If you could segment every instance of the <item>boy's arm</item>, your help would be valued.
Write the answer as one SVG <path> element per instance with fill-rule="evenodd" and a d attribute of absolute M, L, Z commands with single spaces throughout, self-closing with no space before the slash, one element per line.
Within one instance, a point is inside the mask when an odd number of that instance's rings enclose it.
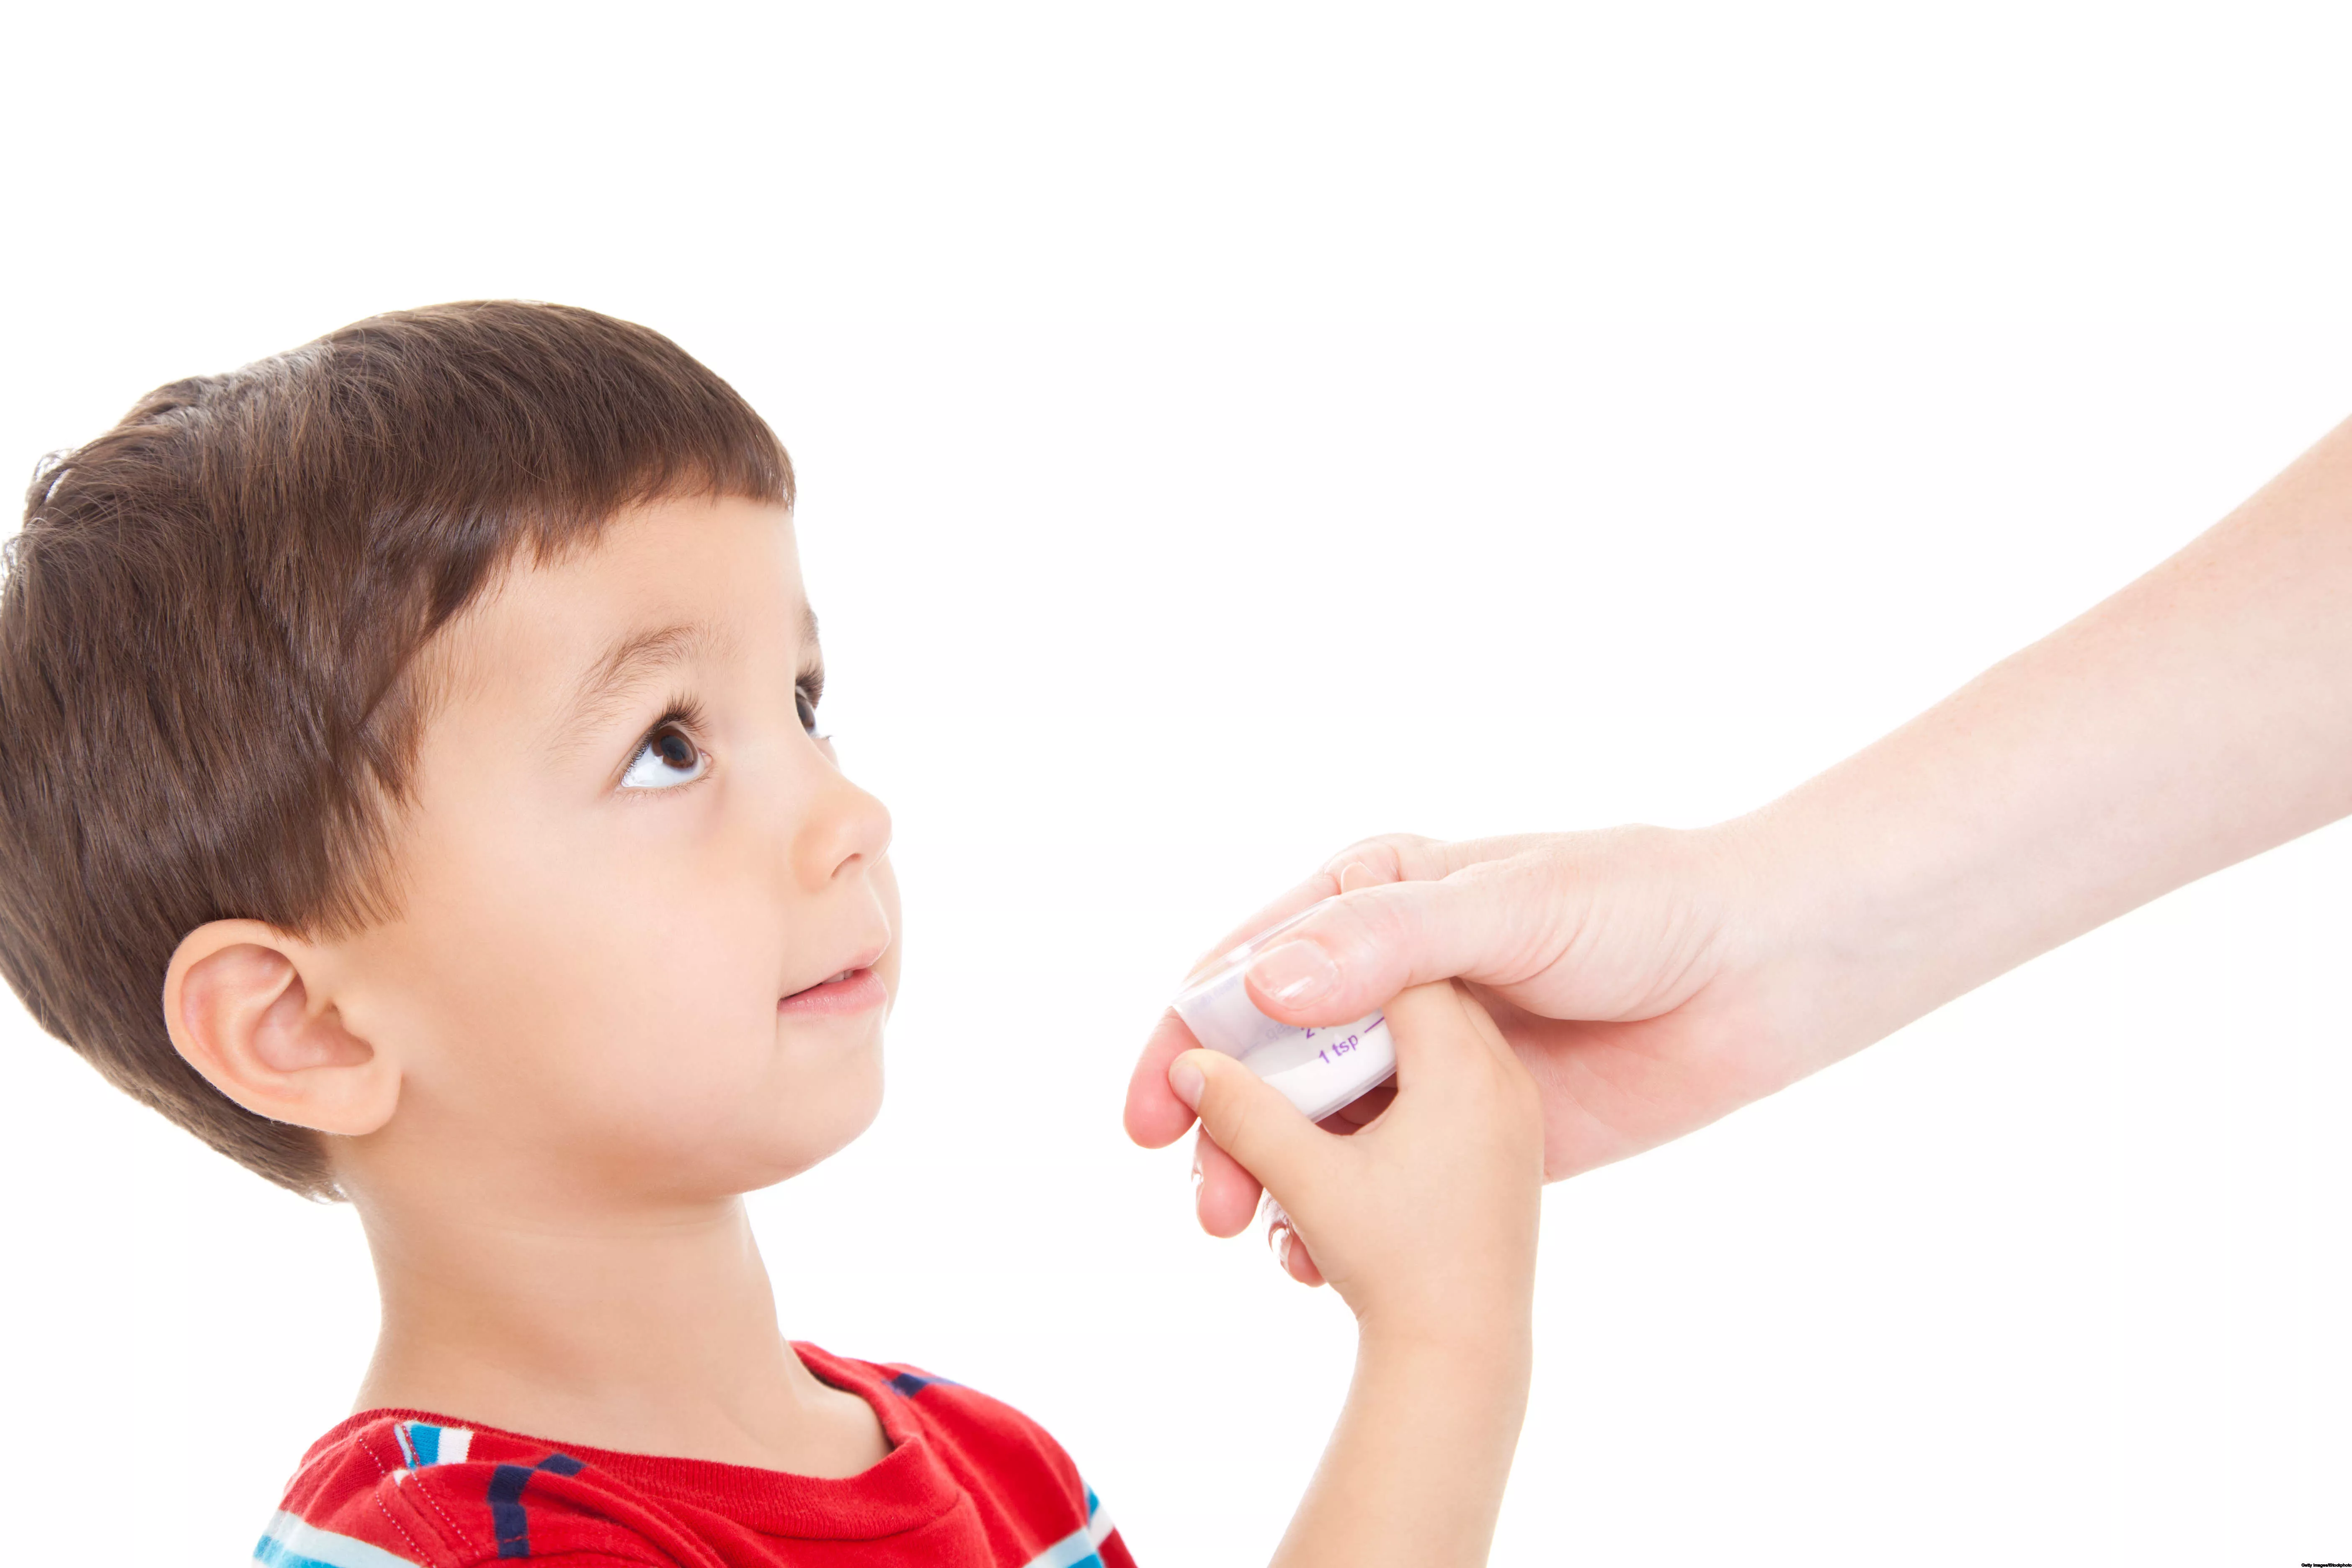
<path fill-rule="evenodd" d="M 1170 1086 L 1197 1110 L 1211 1137 L 1261 1180 L 1285 1210 L 1279 1244 L 1306 1249 L 1284 1259 L 1297 1275 L 1327 1279 L 1357 1315 L 1360 1352 L 1347 1404 L 1312 1484 L 1274 1559 L 1275 1568 L 1468 1568 L 1485 1563 L 1525 1406 L 1530 1363 L 1530 1310 L 1542 1174 L 1542 1120 L 1533 1084 L 1484 1010 L 1458 987 L 1443 983 L 1403 993 L 1386 1008 L 1398 1055 L 1397 1094 L 1382 1115 L 1349 1138 L 1320 1131 L 1240 1063 L 1207 1051 L 1190 1052 L 1171 1065 Z"/>
<path fill-rule="evenodd" d="M 1482 1564 L 1486 1557 L 1523 1415 L 1529 1373 L 1528 1334 L 1521 1321 L 1498 1326 L 1492 1339 L 1448 1345 L 1361 1345 L 1348 1400 L 1317 1473 L 1274 1560 L 1276 1568 L 1307 1568 L 1327 1564 Z"/>

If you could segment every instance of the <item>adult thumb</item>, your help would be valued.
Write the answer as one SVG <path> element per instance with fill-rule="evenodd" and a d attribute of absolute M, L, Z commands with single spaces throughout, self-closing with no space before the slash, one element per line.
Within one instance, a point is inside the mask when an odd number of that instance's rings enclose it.
<path fill-rule="evenodd" d="M 1331 1026 L 1361 1017 L 1412 986 L 1455 977 L 1500 985 L 1524 977 L 1559 920 L 1552 891 L 1531 860 L 1514 858 L 1475 864 L 1442 879 L 1393 882 L 1346 892 L 1307 913 L 1254 959 L 1246 984 L 1254 1005 L 1273 1018 L 1300 1026 Z"/>
<path fill-rule="evenodd" d="M 1206 1049 L 1194 1049 L 1176 1058 L 1167 1071 L 1171 1089 L 1194 1110 L 1206 1134 L 1280 1201 L 1306 1176 L 1321 1142 L 1328 1139 L 1284 1096 L 1234 1058 Z"/>

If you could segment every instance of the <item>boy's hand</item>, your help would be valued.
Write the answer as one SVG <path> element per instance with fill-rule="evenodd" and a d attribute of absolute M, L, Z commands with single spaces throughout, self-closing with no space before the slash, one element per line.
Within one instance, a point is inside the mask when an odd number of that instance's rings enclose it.
<path fill-rule="evenodd" d="M 1337 1137 L 1305 1120 L 1284 1097 L 1235 1059 L 1198 1048 L 1178 1057 L 1167 1069 L 1171 1089 L 1195 1108 L 1208 1135 L 1264 1185 L 1279 1205 L 1276 1246 L 1297 1278 L 1328 1280 L 1355 1311 L 1366 1339 L 1427 1344 L 1517 1337 L 1530 1300 L 1543 1165 L 1542 1113 L 1532 1081 L 1485 1010 L 1460 986 L 1442 982 L 1404 991 L 1385 1008 L 1398 1056 L 1396 1089 L 1385 1110 L 1351 1137 Z"/>
<path fill-rule="evenodd" d="M 1274 1568 L 1476 1568 L 1485 1562 L 1525 1405 L 1531 1355 L 1530 1309 L 1543 1164 L 1542 1116 L 1532 1081 L 1485 1011 L 1461 986 L 1444 981 L 1403 991 L 1385 1008 L 1398 1057 L 1395 1091 L 1383 1110 L 1346 1138 L 1318 1128 L 1238 1060 L 1197 1048 L 1177 1057 L 1168 1068 L 1168 1088 L 1199 1113 L 1207 1134 L 1275 1194 L 1297 1238 L 1292 1272 L 1328 1279 L 1355 1312 L 1360 1331 L 1355 1379 L 1323 1462 L 1274 1560 Z"/>

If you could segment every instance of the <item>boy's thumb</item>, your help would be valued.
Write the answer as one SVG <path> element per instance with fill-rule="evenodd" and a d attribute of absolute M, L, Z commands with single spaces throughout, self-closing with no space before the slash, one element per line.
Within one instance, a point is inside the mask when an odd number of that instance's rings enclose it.
<path fill-rule="evenodd" d="M 1167 1073 L 1171 1090 L 1193 1109 L 1208 1136 L 1280 1200 L 1295 1181 L 1305 1174 L 1305 1162 L 1311 1158 L 1324 1134 L 1283 1095 L 1236 1059 L 1211 1050 L 1194 1049 L 1179 1056 L 1171 1064 Z"/>

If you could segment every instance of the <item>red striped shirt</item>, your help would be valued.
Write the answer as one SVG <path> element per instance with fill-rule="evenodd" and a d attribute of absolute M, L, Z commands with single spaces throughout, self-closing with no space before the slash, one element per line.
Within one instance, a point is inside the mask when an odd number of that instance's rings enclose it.
<path fill-rule="evenodd" d="M 266 1568 L 466 1568 L 519 1559 L 552 1558 L 570 1568 L 770 1568 L 778 1564 L 852 1564 L 864 1568 L 1133 1568 L 1125 1546 L 1066 1452 L 1040 1427 L 1003 1403 L 908 1367 L 846 1360 L 803 1344 L 795 1347 L 812 1373 L 872 1405 L 892 1446 L 887 1457 L 856 1477 L 825 1479 L 708 1461 L 611 1452 L 472 1426 L 457 1418 L 417 1411 L 372 1410 L 349 1418 L 311 1447 L 255 1556 Z"/>

